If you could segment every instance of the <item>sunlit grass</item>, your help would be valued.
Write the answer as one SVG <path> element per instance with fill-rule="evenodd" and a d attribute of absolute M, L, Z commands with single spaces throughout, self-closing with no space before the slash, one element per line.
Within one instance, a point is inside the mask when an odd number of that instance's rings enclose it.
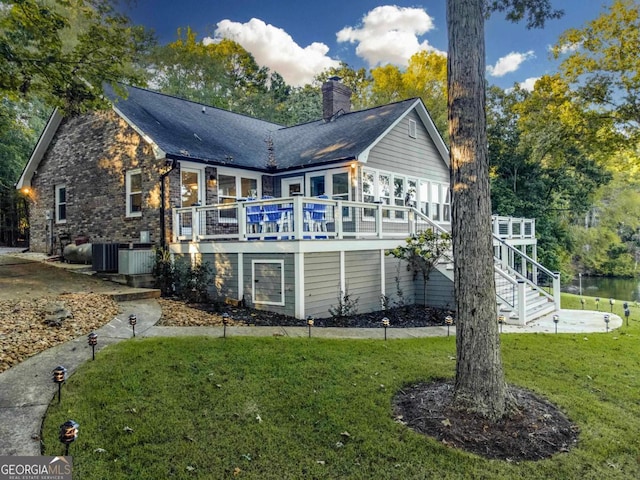
<path fill-rule="evenodd" d="M 70 418 L 81 424 L 78 440 L 71 445 L 75 479 L 249 478 L 254 479 L 614 479 L 640 478 L 640 401 L 640 328 L 632 315 L 629 327 L 605 334 L 503 334 L 502 349 L 508 381 L 540 393 L 561 407 L 581 429 L 578 447 L 543 461 L 514 463 L 486 459 L 449 448 L 413 432 L 394 420 L 392 404 L 394 394 L 406 384 L 455 374 L 455 337 L 409 340 L 337 340 L 274 338 L 167 338 L 126 341 L 103 350 L 74 374 L 63 388 L 62 404 L 51 403 L 44 427 L 45 455 L 57 455 L 64 451 L 57 438 L 59 425 Z M 580 308 L 579 297 L 563 296 L 563 308 Z M 622 311 L 622 301 L 617 301 L 613 312 Z"/>

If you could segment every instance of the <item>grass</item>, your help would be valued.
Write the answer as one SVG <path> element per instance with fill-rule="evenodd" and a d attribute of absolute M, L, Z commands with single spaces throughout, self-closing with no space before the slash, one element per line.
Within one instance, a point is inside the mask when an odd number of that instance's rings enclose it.
<path fill-rule="evenodd" d="M 411 431 L 393 419 L 392 402 L 395 393 L 409 383 L 455 375 L 455 337 L 389 341 L 270 338 L 170 338 L 134 339 L 109 347 L 81 367 L 65 384 L 61 405 L 51 403 L 43 428 L 46 455 L 61 455 L 64 450 L 57 437 L 59 426 L 70 418 L 80 423 L 79 436 L 69 451 L 74 457 L 74 478 L 81 479 L 354 479 L 640 479 L 640 342 L 640 311 L 632 307 L 631 326 L 606 334 L 503 334 L 502 350 L 508 382 L 534 390 L 560 406 L 581 429 L 578 447 L 543 461 L 514 463 L 486 459 L 447 447 Z M 581 308 L 578 296 L 563 296 L 563 308 Z M 613 313 L 622 314 L 622 302 L 617 300 Z"/>

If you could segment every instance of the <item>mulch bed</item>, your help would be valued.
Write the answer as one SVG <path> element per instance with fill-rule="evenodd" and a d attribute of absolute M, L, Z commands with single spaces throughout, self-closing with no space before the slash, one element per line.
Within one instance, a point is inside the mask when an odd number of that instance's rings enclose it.
<path fill-rule="evenodd" d="M 540 460 L 561 452 L 566 452 L 577 443 L 579 429 L 557 407 L 527 390 L 510 385 L 510 391 L 517 403 L 517 412 L 494 423 L 485 420 L 480 416 L 452 408 L 453 384 L 446 381 L 437 381 L 432 383 L 424 383 L 410 386 L 399 392 L 394 401 L 395 419 L 418 432 L 434 438 L 448 446 L 477 454 L 487 458 L 511 461 Z"/>

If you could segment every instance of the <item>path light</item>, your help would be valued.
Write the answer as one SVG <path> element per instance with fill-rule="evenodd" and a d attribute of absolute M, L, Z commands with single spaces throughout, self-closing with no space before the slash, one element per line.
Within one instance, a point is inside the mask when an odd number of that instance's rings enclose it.
<path fill-rule="evenodd" d="M 230 316 L 229 313 L 225 312 L 222 314 L 223 332 L 223 338 L 226 338 L 226 332 L 227 324 L 228 326 L 230 320 Z"/>
<path fill-rule="evenodd" d="M 586 299 L 582 298 L 580 300 L 582 307 L 583 311 L 585 307 L 585 300 Z"/>
<path fill-rule="evenodd" d="M 502 333 L 503 324 L 505 323 L 505 316 L 502 314 L 501 313 L 498 317 L 498 322 L 500 326 L 500 333 Z"/>
<path fill-rule="evenodd" d="M 559 315 L 555 314 L 553 316 L 553 321 L 555 325 L 555 332 L 557 335 L 557 329 L 559 321 Z"/>
<path fill-rule="evenodd" d="M 307 319 L 308 331 L 308 335 L 310 339 L 311 337 L 311 329 L 314 324 L 314 319 L 312 316 L 308 316 Z"/>
<path fill-rule="evenodd" d="M 137 316 L 134 314 L 130 314 L 129 317 L 129 325 L 132 327 L 133 337 L 135 337 L 135 326 L 137 322 Z"/>
<path fill-rule="evenodd" d="M 596 296 L 595 301 L 597 309 L 598 312 L 599 310 L 599 305 L 600 299 L 601 298 L 597 297 Z"/>
<path fill-rule="evenodd" d="M 58 384 L 58 404 L 61 400 L 61 385 L 65 382 L 67 369 L 62 366 L 56 366 L 52 372 L 52 381 Z"/>
<path fill-rule="evenodd" d="M 97 340 L 98 336 L 95 332 L 93 332 L 88 335 L 88 343 L 92 348 L 92 360 L 95 360 L 95 348 L 97 344 Z"/>
<path fill-rule="evenodd" d="M 445 323 L 447 326 L 447 336 L 449 336 L 449 331 L 450 327 L 453 323 L 453 318 L 451 315 L 447 315 L 445 318 Z"/>
<path fill-rule="evenodd" d="M 69 456 L 69 445 L 77 439 L 78 434 L 79 424 L 72 420 L 68 420 L 68 421 L 61 425 L 59 432 L 59 441 L 65 445 L 65 456 Z"/>
<path fill-rule="evenodd" d="M 625 301 L 623 304 L 623 310 L 627 310 L 629 307 L 628 302 Z"/>
<path fill-rule="evenodd" d="M 613 305 L 615 304 L 615 300 L 612 298 L 610 298 L 609 301 L 610 306 L 611 310 L 611 314 L 613 310 Z"/>
<path fill-rule="evenodd" d="M 626 318 L 626 325 L 628 328 L 629 324 L 629 320 L 630 312 L 629 308 L 625 308 L 624 313 L 624 314 Z"/>
<path fill-rule="evenodd" d="M 386 342 L 387 338 L 387 328 L 389 327 L 390 323 L 390 322 L 389 318 L 385 317 L 384 317 L 381 322 L 382 322 L 382 326 L 384 327 L 384 339 Z"/>
<path fill-rule="evenodd" d="M 605 314 L 604 316 L 604 320 L 606 325 L 606 331 L 608 334 L 609 328 L 610 316 L 609 314 Z"/>

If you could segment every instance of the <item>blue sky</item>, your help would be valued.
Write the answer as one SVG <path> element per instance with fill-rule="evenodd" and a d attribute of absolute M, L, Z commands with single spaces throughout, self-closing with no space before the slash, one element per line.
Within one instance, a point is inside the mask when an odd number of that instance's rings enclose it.
<path fill-rule="evenodd" d="M 254 55 L 258 63 L 279 72 L 289 84 L 300 85 L 311 82 L 314 75 L 340 61 L 344 61 L 354 68 L 370 68 L 381 64 L 392 63 L 402 68 L 411 55 L 420 49 L 434 49 L 445 53 L 447 46 L 445 8 L 445 0 L 400 1 L 344 0 L 316 0 L 312 2 L 297 0 L 137 0 L 127 13 L 134 22 L 154 29 L 162 44 L 175 40 L 177 28 L 189 26 L 198 33 L 198 38 L 206 42 L 225 37 L 234 39 Z M 527 30 L 523 24 L 511 24 L 496 14 L 486 23 L 487 77 L 490 83 L 507 89 L 517 83 L 532 85 L 533 79 L 556 70 L 557 63 L 549 58 L 548 48 L 555 43 L 562 32 L 570 28 L 580 28 L 600 14 L 614 0 L 552 0 L 554 7 L 566 11 L 562 19 L 549 21 L 544 30 Z"/>

